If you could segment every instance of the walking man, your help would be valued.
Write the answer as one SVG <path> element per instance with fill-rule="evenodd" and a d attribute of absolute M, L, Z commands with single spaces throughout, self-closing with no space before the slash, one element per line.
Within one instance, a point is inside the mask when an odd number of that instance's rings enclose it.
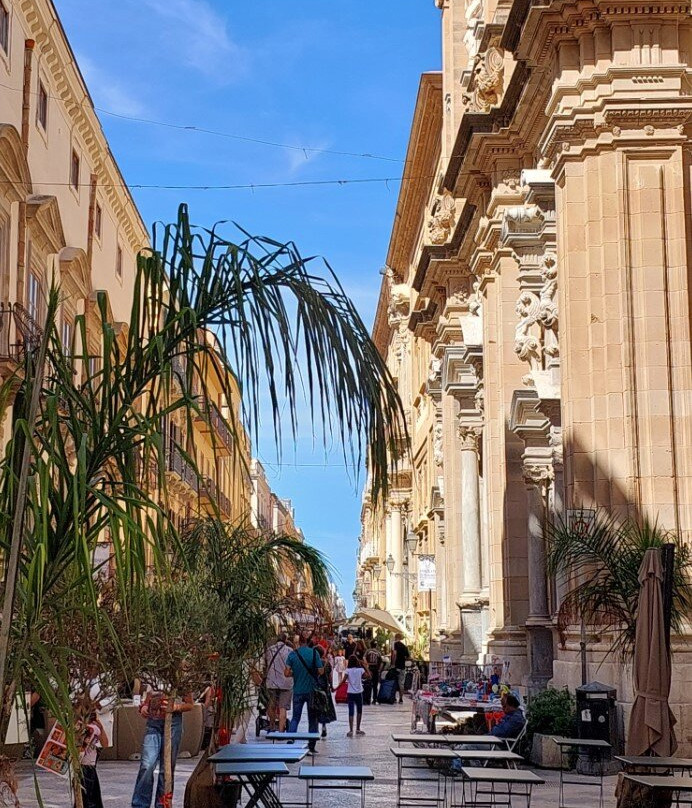
<path fill-rule="evenodd" d="M 410 653 L 408 647 L 404 644 L 402 634 L 396 634 L 393 649 L 393 667 L 396 669 L 398 678 L 399 704 L 403 703 L 403 697 L 405 688 L 406 662 L 410 657 Z"/>
<path fill-rule="evenodd" d="M 282 732 L 286 731 L 287 713 L 291 706 L 293 681 L 284 673 L 288 658 L 293 650 L 287 643 L 287 634 L 281 633 L 274 644 L 268 647 L 265 654 L 266 685 L 269 697 L 268 715 L 272 729 Z"/>
<path fill-rule="evenodd" d="M 365 660 L 370 674 L 371 688 L 371 698 L 373 704 L 377 704 L 378 692 L 380 680 L 380 676 L 383 665 L 382 656 L 378 648 L 377 642 L 373 640 L 365 654 Z"/>
<path fill-rule="evenodd" d="M 319 715 L 313 706 L 312 694 L 318 685 L 318 679 L 324 672 L 323 664 L 320 656 L 316 649 L 308 647 L 306 638 L 301 633 L 299 641 L 299 647 L 290 653 L 286 661 L 285 676 L 293 678 L 292 716 L 288 732 L 296 732 L 300 723 L 304 706 L 307 706 L 309 732 L 318 732 Z M 309 741 L 309 749 L 314 753 L 317 741 Z"/>

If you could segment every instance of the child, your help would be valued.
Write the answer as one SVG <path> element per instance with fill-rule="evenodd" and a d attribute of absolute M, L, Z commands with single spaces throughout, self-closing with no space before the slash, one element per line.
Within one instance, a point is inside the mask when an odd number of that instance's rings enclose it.
<path fill-rule="evenodd" d="M 348 659 L 348 666 L 342 675 L 341 681 L 348 681 L 347 695 L 349 718 L 349 730 L 347 737 L 353 737 L 353 725 L 354 713 L 356 713 L 356 735 L 361 736 L 366 734 L 361 729 L 361 725 L 363 706 L 363 679 L 370 679 L 370 674 L 363 667 L 358 657 L 354 654 Z"/>
<path fill-rule="evenodd" d="M 103 726 L 96 713 L 92 712 L 88 719 L 89 723 L 84 726 L 85 739 L 80 757 L 83 800 L 84 808 L 104 808 L 96 766 L 98 754 L 98 748 L 107 745 L 108 741 Z"/>

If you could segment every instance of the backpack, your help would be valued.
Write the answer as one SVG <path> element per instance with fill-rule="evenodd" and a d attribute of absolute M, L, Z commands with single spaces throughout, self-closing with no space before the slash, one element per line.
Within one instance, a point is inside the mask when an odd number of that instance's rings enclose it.
<path fill-rule="evenodd" d="M 396 700 L 396 695 L 398 691 L 398 682 L 392 679 L 388 679 L 381 683 L 378 693 L 378 702 L 381 704 L 394 704 Z"/>

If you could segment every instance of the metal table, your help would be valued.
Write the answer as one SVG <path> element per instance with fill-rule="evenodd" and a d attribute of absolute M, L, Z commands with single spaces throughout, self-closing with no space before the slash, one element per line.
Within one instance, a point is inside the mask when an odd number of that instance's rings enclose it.
<path fill-rule="evenodd" d="M 400 744 L 409 743 L 418 744 L 422 746 L 460 746 L 465 744 L 469 744 L 493 746 L 502 746 L 506 743 L 505 739 L 490 735 L 470 735 L 448 734 L 419 734 L 413 733 L 401 734 L 395 733 L 390 736 L 394 742 Z"/>
<path fill-rule="evenodd" d="M 572 784 L 585 785 L 591 785 L 599 788 L 599 808 L 603 807 L 604 792 L 603 787 L 605 760 L 606 753 L 609 757 L 612 748 L 611 744 L 603 740 L 572 738 L 553 736 L 552 740 L 559 746 L 561 759 L 560 771 L 558 808 L 569 808 L 565 802 L 564 791 L 564 785 Z M 598 772 L 598 783 L 589 783 L 586 779 L 565 776 L 570 769 L 565 767 L 565 763 L 569 763 L 569 757 L 575 748 L 579 757 L 586 756 L 583 750 L 587 750 L 588 757 L 594 757 L 599 765 Z"/>
<path fill-rule="evenodd" d="M 253 808 L 260 804 L 266 808 L 283 808 L 282 803 L 272 788 L 272 784 L 275 778 L 288 774 L 288 767 L 282 763 L 260 762 L 246 762 L 220 762 L 215 765 L 215 783 L 222 799 L 231 798 L 229 790 L 239 783 L 242 789 L 246 790 L 249 796 L 246 808 Z"/>
<path fill-rule="evenodd" d="M 301 766 L 298 777 L 306 781 L 307 787 L 307 808 L 312 808 L 315 790 L 346 790 L 359 791 L 361 795 L 361 808 L 365 808 L 365 783 L 375 779 L 371 770 L 367 767 L 351 766 Z"/>
<path fill-rule="evenodd" d="M 431 747 L 423 748 L 398 746 L 389 748 L 397 761 L 397 808 L 422 808 L 427 805 L 436 808 L 446 802 L 446 779 L 444 790 L 442 786 L 442 772 L 440 768 L 431 769 L 430 762 L 445 762 L 450 765 L 457 757 L 457 753 L 452 748 Z M 406 794 L 404 787 L 405 782 L 436 784 L 435 794 L 421 795 Z"/>
<path fill-rule="evenodd" d="M 621 761 L 626 774 L 635 774 L 652 775 L 662 773 L 661 770 L 682 776 L 686 774 L 689 776 L 692 775 L 692 759 L 668 757 L 646 756 L 615 756 L 615 760 Z M 643 769 L 647 771 L 633 771 Z"/>
<path fill-rule="evenodd" d="M 298 741 L 305 742 L 314 741 L 318 741 L 321 737 L 319 732 L 296 732 L 268 732 L 265 738 L 273 743 L 278 742 L 283 742 L 288 743 Z"/>
<path fill-rule="evenodd" d="M 545 780 L 532 771 L 513 769 L 504 769 L 481 767 L 469 767 L 463 766 L 461 770 L 463 778 L 462 787 L 463 791 L 462 800 L 462 805 L 471 808 L 490 808 L 503 805 L 517 808 L 516 797 L 523 797 L 526 801 L 526 807 L 530 808 L 533 786 L 545 784 Z M 489 790 L 480 792 L 477 787 L 482 784 L 491 786 Z M 469 799 L 466 798 L 466 784 L 469 784 Z"/>
<path fill-rule="evenodd" d="M 673 802 L 676 806 L 687 805 L 692 805 L 692 777 L 678 776 L 666 776 L 662 775 L 650 776 L 642 776 L 626 774 L 625 778 L 630 781 L 646 787 L 654 791 L 654 792 L 668 790 L 672 791 Z M 683 794 L 688 795 L 683 798 Z"/>
<path fill-rule="evenodd" d="M 230 762 L 283 763 L 287 764 L 300 762 L 308 755 L 308 749 L 304 747 L 289 746 L 276 746 L 269 744 L 228 744 L 208 758 L 209 762 L 215 764 Z"/>

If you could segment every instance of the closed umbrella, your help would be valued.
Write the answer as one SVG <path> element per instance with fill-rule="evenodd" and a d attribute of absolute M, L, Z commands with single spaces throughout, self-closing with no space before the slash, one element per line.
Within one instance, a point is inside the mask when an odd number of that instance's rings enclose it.
<path fill-rule="evenodd" d="M 671 681 L 671 661 L 666 642 L 662 590 L 663 574 L 660 549 L 648 549 L 645 554 L 639 572 L 640 589 L 636 627 L 633 672 L 635 699 L 630 719 L 627 752 L 631 755 L 646 755 L 671 756 L 678 747 L 673 727 L 676 721 L 668 705 Z"/>

